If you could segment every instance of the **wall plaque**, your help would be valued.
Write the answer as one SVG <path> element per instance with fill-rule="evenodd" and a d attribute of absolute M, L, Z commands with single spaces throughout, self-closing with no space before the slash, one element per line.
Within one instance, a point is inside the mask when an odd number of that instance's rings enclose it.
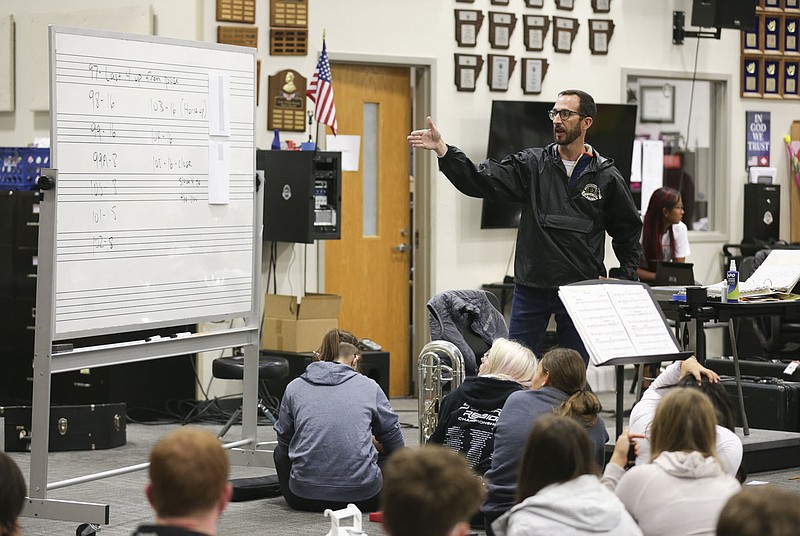
<path fill-rule="evenodd" d="M 308 9 L 307 0 L 271 0 L 270 5 L 270 25 L 273 27 L 288 27 L 307 28 L 308 24 Z"/>
<path fill-rule="evenodd" d="M 275 130 L 301 132 L 306 130 L 305 124 L 306 102 L 305 94 L 306 90 L 306 79 L 296 71 L 288 69 L 268 77 L 268 130 Z"/>
<path fill-rule="evenodd" d="M 611 0 L 592 0 L 592 7 L 595 13 L 608 13 L 610 10 L 610 4 Z"/>
<path fill-rule="evenodd" d="M 595 55 L 604 55 L 608 53 L 608 46 L 615 27 L 614 22 L 609 19 L 589 19 L 589 33 L 590 37 L 589 42 L 591 53 Z"/>
<path fill-rule="evenodd" d="M 754 57 L 742 57 L 742 96 L 757 97 L 761 97 L 761 90 L 762 72 L 761 68 L 762 58 Z"/>
<path fill-rule="evenodd" d="M 524 42 L 526 49 L 530 51 L 543 51 L 545 39 L 550 25 L 550 21 L 549 17 L 540 15 L 523 15 Z"/>
<path fill-rule="evenodd" d="M 540 94 L 542 91 L 542 83 L 547 71 L 548 65 L 547 59 L 529 58 L 522 58 L 522 73 L 521 80 L 523 93 L 528 94 Z"/>
<path fill-rule="evenodd" d="M 764 6 L 767 9 L 780 9 L 780 1 L 782 0 L 763 0 Z"/>
<path fill-rule="evenodd" d="M 764 79 L 764 85 L 763 90 L 764 96 L 780 96 L 780 78 L 781 72 L 779 59 L 765 58 L 763 63 Z"/>
<path fill-rule="evenodd" d="M 526 7 L 533 8 L 542 8 L 544 4 L 544 0 L 525 0 Z"/>
<path fill-rule="evenodd" d="M 487 77 L 487 81 L 491 91 L 507 91 L 509 88 L 509 81 L 514 69 L 516 62 L 514 56 L 508 55 L 498 55 L 488 54 L 488 65 L 489 73 Z"/>
<path fill-rule="evenodd" d="M 236 45 L 257 48 L 258 28 L 254 26 L 218 26 L 217 39 L 217 43 Z"/>
<path fill-rule="evenodd" d="M 797 98 L 800 94 L 798 91 L 798 73 L 800 70 L 800 62 L 796 59 L 785 59 L 782 61 L 783 69 L 783 94 L 784 98 Z"/>
<path fill-rule="evenodd" d="M 308 37 L 308 29 L 295 29 L 274 27 L 270 29 L 270 55 L 307 55 Z"/>
<path fill-rule="evenodd" d="M 786 10 L 795 9 L 800 9 L 800 0 L 785 0 L 785 8 Z"/>
<path fill-rule="evenodd" d="M 482 68 L 484 61 L 480 55 L 464 54 L 454 54 L 455 64 L 455 84 L 458 91 L 464 91 L 473 92 L 476 88 L 476 82 Z"/>
<path fill-rule="evenodd" d="M 510 45 L 510 39 L 515 27 L 517 20 L 516 16 L 512 13 L 498 12 L 493 12 L 489 11 L 489 32 L 490 30 L 489 40 L 492 48 L 499 49 L 508 49 Z"/>
<path fill-rule="evenodd" d="M 771 16 L 766 16 L 764 19 L 764 51 L 770 53 L 779 52 L 781 44 L 780 36 L 781 28 L 781 20 L 779 17 Z"/>
<path fill-rule="evenodd" d="M 505 6 L 509 5 L 509 0 L 491 0 L 491 4 L 494 5 L 500 5 Z"/>
<path fill-rule="evenodd" d="M 459 46 L 466 47 L 475 47 L 477 44 L 477 37 L 483 22 L 484 16 L 480 10 L 458 10 L 454 10 L 455 18 L 455 30 L 456 40 Z"/>
<path fill-rule="evenodd" d="M 553 16 L 553 23 L 554 27 L 553 34 L 553 47 L 556 52 L 567 53 L 571 53 L 574 39 L 580 25 L 577 19 L 565 17 L 557 17 Z"/>
<path fill-rule="evenodd" d="M 573 10 L 574 6 L 574 0 L 555 0 L 557 9 L 564 10 L 569 10 L 569 11 Z"/>
<path fill-rule="evenodd" d="M 255 16 L 256 4 L 255 0 L 216 0 L 216 20 L 222 22 L 230 22 L 255 23 Z"/>
<path fill-rule="evenodd" d="M 784 20 L 784 45 L 783 49 L 784 53 L 796 53 L 800 52 L 800 48 L 798 48 L 798 32 L 800 29 L 800 18 L 793 18 L 787 16 Z"/>
<path fill-rule="evenodd" d="M 742 48 L 745 53 L 757 53 L 763 50 L 763 43 L 761 38 L 763 27 L 763 17 L 760 15 L 756 15 L 756 22 L 752 30 L 745 30 L 741 32 L 742 38 Z"/>

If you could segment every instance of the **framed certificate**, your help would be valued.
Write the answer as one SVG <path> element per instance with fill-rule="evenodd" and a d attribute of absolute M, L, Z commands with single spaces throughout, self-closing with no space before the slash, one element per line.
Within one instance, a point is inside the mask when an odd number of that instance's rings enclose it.
<path fill-rule="evenodd" d="M 544 0 L 525 0 L 526 7 L 533 8 L 542 8 L 544 4 Z"/>
<path fill-rule="evenodd" d="M 660 86 L 642 86 L 640 89 L 640 108 L 641 122 L 646 123 L 674 123 L 674 87 L 668 84 Z"/>
<path fill-rule="evenodd" d="M 798 91 L 798 75 L 800 72 L 800 62 L 796 59 L 787 59 L 782 61 L 783 67 L 783 94 L 784 98 L 798 98 L 800 94 Z"/>
<path fill-rule="evenodd" d="M 459 46 L 464 47 L 475 47 L 477 44 L 477 36 L 480 30 L 484 17 L 480 10 L 464 10 L 454 9 L 455 19 L 455 30 L 456 40 Z"/>
<path fill-rule="evenodd" d="M 513 13 L 497 12 L 489 12 L 489 32 L 490 30 L 489 40 L 492 48 L 499 49 L 508 49 L 510 46 L 510 39 L 515 27 L 517 19 Z"/>
<path fill-rule="evenodd" d="M 455 68 L 455 83 L 458 91 L 474 92 L 476 88 L 476 81 L 479 75 L 483 65 L 483 60 L 480 55 L 464 54 L 454 54 Z"/>
<path fill-rule="evenodd" d="M 608 54 L 608 45 L 614 30 L 614 22 L 609 19 L 589 19 L 589 31 L 590 35 L 589 44 L 591 53 L 595 55 L 603 55 Z"/>
<path fill-rule="evenodd" d="M 525 46 L 528 51 L 543 51 L 545 39 L 550 25 L 550 21 L 549 17 L 541 15 L 524 15 L 523 20 L 524 42 Z"/>
<path fill-rule="evenodd" d="M 610 4 L 611 0 L 592 0 L 592 8 L 595 13 L 608 13 L 610 10 Z"/>
<path fill-rule="evenodd" d="M 488 64 L 489 72 L 487 80 L 491 91 L 507 91 L 509 88 L 509 81 L 514 69 L 516 62 L 513 55 L 498 55 L 488 54 Z"/>
<path fill-rule="evenodd" d="M 554 31 L 553 29 L 553 44 L 555 52 L 567 53 L 571 53 L 573 40 L 578 31 L 579 25 L 578 19 L 565 17 L 555 17 L 554 15 L 553 20 Z"/>
<path fill-rule="evenodd" d="M 531 58 L 522 58 L 522 74 L 521 78 L 523 94 L 540 94 L 542 91 L 542 82 L 546 74 L 549 62 L 545 59 Z"/>

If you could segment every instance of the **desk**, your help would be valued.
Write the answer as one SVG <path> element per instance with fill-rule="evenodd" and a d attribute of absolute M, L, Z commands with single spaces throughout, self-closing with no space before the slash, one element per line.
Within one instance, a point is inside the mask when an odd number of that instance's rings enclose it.
<path fill-rule="evenodd" d="M 705 321 L 727 322 L 733 357 L 735 375 L 744 435 L 749 435 L 750 432 L 744 405 L 744 400 L 741 387 L 741 376 L 739 366 L 739 359 L 736 338 L 735 319 L 769 316 L 782 316 L 789 312 L 800 311 L 800 301 L 751 302 L 753 301 L 727 302 L 710 301 L 701 306 L 694 306 L 679 302 L 670 302 L 676 304 L 680 321 L 696 319 L 696 357 L 700 363 L 704 365 L 706 359 L 704 325 Z M 658 302 L 661 307 L 674 308 L 663 302 Z"/>

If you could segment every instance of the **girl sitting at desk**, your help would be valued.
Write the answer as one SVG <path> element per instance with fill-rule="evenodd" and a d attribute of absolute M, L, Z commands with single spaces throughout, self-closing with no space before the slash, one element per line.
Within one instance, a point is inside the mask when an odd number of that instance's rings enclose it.
<path fill-rule="evenodd" d="M 637 270 L 639 278 L 642 282 L 653 283 L 656 277 L 656 267 L 660 261 L 683 263 L 690 252 L 687 227 L 682 221 L 684 213 L 683 204 L 680 192 L 672 188 L 662 187 L 652 193 L 644 218 L 641 241 L 643 248 L 644 255 Z"/>

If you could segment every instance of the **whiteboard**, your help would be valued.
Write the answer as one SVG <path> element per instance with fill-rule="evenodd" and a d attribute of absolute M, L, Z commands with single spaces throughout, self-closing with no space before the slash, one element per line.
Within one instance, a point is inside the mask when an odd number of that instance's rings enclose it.
<path fill-rule="evenodd" d="M 57 169 L 53 278 L 52 339 L 144 329 L 256 314 L 258 272 L 255 182 L 255 84 L 256 62 L 255 49 L 136 35 L 58 27 L 50 27 L 51 142 L 52 166 Z"/>

